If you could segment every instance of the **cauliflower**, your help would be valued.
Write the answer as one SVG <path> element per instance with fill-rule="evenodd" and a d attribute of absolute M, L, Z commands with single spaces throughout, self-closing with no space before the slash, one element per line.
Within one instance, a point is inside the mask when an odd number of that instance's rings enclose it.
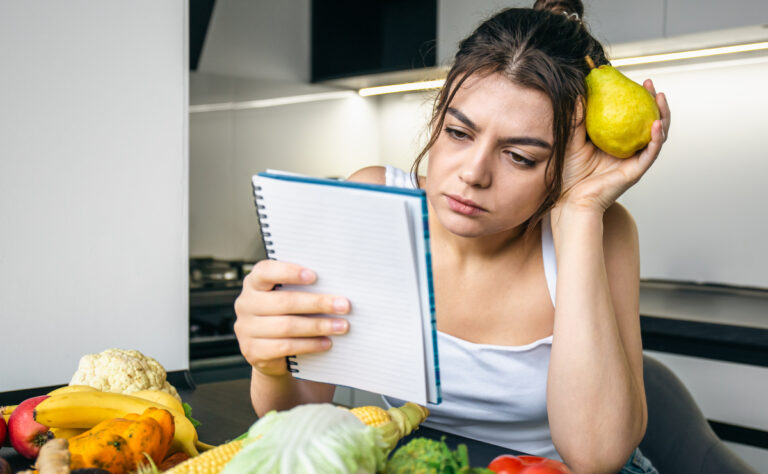
<path fill-rule="evenodd" d="M 78 368 L 70 381 L 70 385 L 89 385 L 102 391 L 129 394 L 136 391 L 153 389 L 166 392 L 181 400 L 176 390 L 166 379 L 166 372 L 162 365 L 153 358 L 144 355 L 137 350 L 108 349 L 98 354 L 87 354 L 80 359 Z"/>

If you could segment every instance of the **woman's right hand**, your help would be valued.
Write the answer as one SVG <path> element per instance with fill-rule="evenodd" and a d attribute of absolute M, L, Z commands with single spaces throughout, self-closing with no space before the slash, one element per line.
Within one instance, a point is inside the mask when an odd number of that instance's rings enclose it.
<path fill-rule="evenodd" d="M 350 324 L 344 319 L 317 315 L 344 314 L 349 313 L 350 303 L 345 297 L 287 290 L 274 291 L 275 285 L 309 285 L 317 280 L 314 272 L 299 265 L 272 260 L 261 260 L 244 280 L 242 290 L 234 305 L 237 317 L 234 328 L 241 352 L 250 365 L 263 374 L 277 376 L 287 374 L 286 356 L 326 351 L 331 347 L 330 335 L 345 334 Z"/>

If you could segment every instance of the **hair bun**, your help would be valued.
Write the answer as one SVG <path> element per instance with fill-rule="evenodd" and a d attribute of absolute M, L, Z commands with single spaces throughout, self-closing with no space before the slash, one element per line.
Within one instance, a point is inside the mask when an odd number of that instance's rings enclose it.
<path fill-rule="evenodd" d="M 562 14 L 569 18 L 580 22 L 584 13 L 584 6 L 582 0 L 536 0 L 533 6 L 534 10 L 550 11 L 556 14 Z"/>

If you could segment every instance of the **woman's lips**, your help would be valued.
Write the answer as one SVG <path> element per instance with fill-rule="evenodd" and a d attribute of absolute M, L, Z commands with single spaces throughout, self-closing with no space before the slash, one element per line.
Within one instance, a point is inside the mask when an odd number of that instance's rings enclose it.
<path fill-rule="evenodd" d="M 465 215 L 477 215 L 488 211 L 481 207 L 476 203 L 457 195 L 445 195 L 449 208 L 453 211 Z"/>

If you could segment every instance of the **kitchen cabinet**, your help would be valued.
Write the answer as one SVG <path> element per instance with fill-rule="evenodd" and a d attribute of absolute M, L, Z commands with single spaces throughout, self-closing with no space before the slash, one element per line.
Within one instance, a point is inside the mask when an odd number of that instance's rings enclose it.
<path fill-rule="evenodd" d="M 380 0 L 361 2 L 354 0 L 339 0 L 335 1 L 313 1 L 311 8 L 311 76 L 313 82 L 353 76 L 421 68 L 435 66 L 434 44 L 436 35 L 436 16 L 437 0 Z"/>
<path fill-rule="evenodd" d="M 664 16 L 665 0 L 648 0 L 641 2 L 630 0 L 584 0 L 585 6 L 585 20 L 591 32 L 596 38 L 607 46 L 629 42 L 661 38 L 665 36 L 664 25 Z"/>
<path fill-rule="evenodd" d="M 584 0 L 585 13 L 584 17 L 587 25 L 594 36 L 600 41 L 608 45 L 660 38 L 664 37 L 664 12 L 665 0 L 647 0 L 643 2 L 628 0 Z M 438 7 L 438 64 L 447 64 L 456 52 L 459 42 L 467 36 L 484 20 L 496 12 L 506 7 L 529 8 L 534 1 L 522 0 L 507 1 L 501 0 L 478 0 L 471 2 L 460 0 L 440 0 Z"/>
<path fill-rule="evenodd" d="M 666 36 L 671 36 L 738 27 L 764 24 L 768 23 L 768 0 L 732 0 L 727 2 L 721 1 L 679 0 L 667 0 Z"/>

